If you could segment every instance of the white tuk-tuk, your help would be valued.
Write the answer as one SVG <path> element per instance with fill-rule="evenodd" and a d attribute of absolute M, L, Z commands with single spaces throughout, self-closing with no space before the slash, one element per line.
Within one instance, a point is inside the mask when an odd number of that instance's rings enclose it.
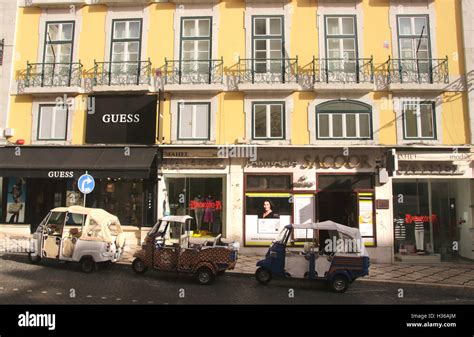
<path fill-rule="evenodd" d="M 88 208 L 80 206 L 53 208 L 43 220 L 33 235 L 34 244 L 28 255 L 31 263 L 38 263 L 43 257 L 65 261 L 80 262 L 83 272 L 91 272 L 96 269 L 98 263 L 107 262 L 116 262 L 122 254 L 125 243 L 125 238 L 118 218 L 102 209 Z"/>

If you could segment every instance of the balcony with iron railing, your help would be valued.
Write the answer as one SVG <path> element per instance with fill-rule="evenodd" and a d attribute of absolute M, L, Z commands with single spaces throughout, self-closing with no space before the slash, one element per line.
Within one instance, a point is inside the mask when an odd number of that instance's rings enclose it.
<path fill-rule="evenodd" d="M 81 92 L 83 67 L 80 61 L 79 62 L 59 63 L 32 63 L 28 62 L 25 70 L 20 72 L 18 76 L 17 89 L 18 93 L 29 94 L 41 94 L 64 93 L 77 93 Z"/>
<path fill-rule="evenodd" d="M 223 58 L 219 59 L 201 60 L 169 60 L 165 59 L 164 73 L 159 74 L 163 79 L 164 91 L 221 91 L 224 89 Z"/>
<path fill-rule="evenodd" d="M 239 59 L 237 71 L 237 77 L 238 89 L 244 91 L 293 91 L 298 90 L 299 76 L 298 61 L 298 57 L 293 58 L 251 59 Z"/>
<path fill-rule="evenodd" d="M 369 91 L 374 90 L 374 74 L 373 57 L 367 58 L 325 58 L 319 59 L 313 57 L 312 66 L 313 81 L 314 85 L 314 90 L 319 91 L 347 90 L 352 91 Z"/>
<path fill-rule="evenodd" d="M 151 61 L 150 59 L 142 61 L 120 61 L 98 62 L 94 61 L 93 78 L 93 91 L 146 91 L 150 90 L 151 82 Z"/>
<path fill-rule="evenodd" d="M 422 91 L 444 91 L 449 84 L 448 56 L 443 59 L 420 59 L 393 59 L 389 57 L 385 64 L 386 74 L 386 83 L 390 90 L 413 91 L 411 90 Z"/>

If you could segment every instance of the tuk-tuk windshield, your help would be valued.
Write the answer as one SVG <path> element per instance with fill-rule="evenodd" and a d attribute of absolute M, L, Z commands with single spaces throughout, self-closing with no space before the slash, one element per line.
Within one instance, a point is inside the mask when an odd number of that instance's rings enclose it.
<path fill-rule="evenodd" d="M 290 229 L 289 229 L 285 227 L 279 234 L 276 240 L 276 242 L 280 243 L 281 244 L 286 244 L 290 233 Z"/>
<path fill-rule="evenodd" d="M 64 212 L 51 212 L 51 214 L 47 222 L 48 225 L 63 225 L 65 220 L 66 213 Z"/>
<path fill-rule="evenodd" d="M 148 236 L 153 236 L 157 234 L 161 234 L 165 231 L 167 223 L 167 221 L 159 221 L 152 227 L 153 228 L 149 231 Z"/>

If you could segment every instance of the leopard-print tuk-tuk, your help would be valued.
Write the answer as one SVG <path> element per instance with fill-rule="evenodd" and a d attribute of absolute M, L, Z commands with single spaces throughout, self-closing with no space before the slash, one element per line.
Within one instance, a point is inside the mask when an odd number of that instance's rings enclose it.
<path fill-rule="evenodd" d="M 201 243 L 194 243 L 190 242 L 190 221 L 193 217 L 187 216 L 165 216 L 154 226 L 145 239 L 141 249 L 134 254 L 134 260 L 132 264 L 133 270 L 139 274 L 143 274 L 149 269 L 160 271 L 174 272 L 191 274 L 195 275 L 197 280 L 200 284 L 205 285 L 212 283 L 216 276 L 223 274 L 227 270 L 234 269 L 237 261 L 239 243 L 224 243 L 219 235 L 211 241 L 205 241 Z"/>

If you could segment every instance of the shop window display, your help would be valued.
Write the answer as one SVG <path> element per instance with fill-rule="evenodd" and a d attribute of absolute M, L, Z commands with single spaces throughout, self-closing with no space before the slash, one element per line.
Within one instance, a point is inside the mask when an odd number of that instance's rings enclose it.
<path fill-rule="evenodd" d="M 87 196 L 86 201 L 87 207 L 101 208 L 112 214 L 116 215 L 119 219 L 122 225 L 140 226 L 144 225 L 143 211 L 144 199 L 144 194 L 143 182 L 138 180 L 129 181 L 117 180 L 118 179 L 108 180 L 96 180 L 96 186 L 93 193 Z"/>
<path fill-rule="evenodd" d="M 246 175 L 245 212 L 245 239 L 246 245 L 267 245 L 277 238 L 278 235 L 284 227 L 292 222 L 294 206 L 294 196 L 291 192 L 291 175 L 256 175 Z"/>
<path fill-rule="evenodd" d="M 416 255 L 441 254 L 442 258 L 450 257 L 457 252 L 452 250 L 453 243 L 459 239 L 456 216 L 456 186 L 451 182 L 423 180 L 393 182 L 394 213 L 393 218 L 395 253 L 402 255 Z"/>
<path fill-rule="evenodd" d="M 169 209 L 164 208 L 164 214 L 179 215 L 190 215 L 193 219 L 191 225 L 191 229 L 194 237 L 198 237 L 215 236 L 223 233 L 224 210 L 223 201 L 223 178 L 167 178 L 167 184 Z"/>

